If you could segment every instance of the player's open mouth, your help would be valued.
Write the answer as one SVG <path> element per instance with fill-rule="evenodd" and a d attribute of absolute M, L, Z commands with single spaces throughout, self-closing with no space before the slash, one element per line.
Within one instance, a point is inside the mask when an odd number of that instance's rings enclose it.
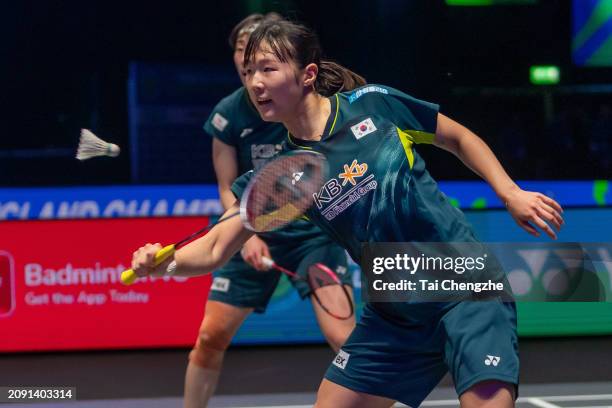
<path fill-rule="evenodd" d="M 257 103 L 259 106 L 264 106 L 270 104 L 272 102 L 271 99 L 266 99 L 264 100 L 258 100 Z"/>

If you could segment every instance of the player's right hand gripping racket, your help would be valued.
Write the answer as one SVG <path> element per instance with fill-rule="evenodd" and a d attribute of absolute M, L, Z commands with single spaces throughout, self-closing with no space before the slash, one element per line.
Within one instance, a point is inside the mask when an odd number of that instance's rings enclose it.
<path fill-rule="evenodd" d="M 275 230 L 288 224 L 303 214 L 312 204 L 312 195 L 318 192 L 327 178 L 327 162 L 324 156 L 318 153 L 310 151 L 293 151 L 282 155 L 268 163 L 252 177 L 243 193 L 240 203 L 240 211 L 222 218 L 215 223 L 199 230 L 179 242 L 164 247 L 155 256 L 155 266 L 160 264 L 174 254 L 176 250 L 190 242 L 219 223 L 239 215 L 245 227 L 255 232 L 265 232 Z M 127 285 L 132 284 L 138 277 L 132 269 L 128 269 L 121 274 L 121 281 Z"/>
<path fill-rule="evenodd" d="M 294 272 L 284 268 L 275 263 L 272 259 L 264 256 L 262 259 L 263 264 L 268 268 L 273 268 L 287 275 L 291 279 L 305 281 L 309 286 L 316 301 L 326 313 L 337 319 L 346 320 L 352 317 L 354 313 L 354 308 L 352 300 L 345 285 L 344 286 L 337 274 L 324 264 L 320 263 L 313 264 L 308 267 L 306 279 Z"/>

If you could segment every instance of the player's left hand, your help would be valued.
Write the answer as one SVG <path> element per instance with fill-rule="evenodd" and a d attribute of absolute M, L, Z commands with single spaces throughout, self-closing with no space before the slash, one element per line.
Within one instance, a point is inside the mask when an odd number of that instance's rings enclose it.
<path fill-rule="evenodd" d="M 254 268 L 259 271 L 267 271 L 268 268 L 263 261 L 262 257 L 272 258 L 268 247 L 266 243 L 256 235 L 253 235 L 244 245 L 241 251 L 241 255 L 245 261 Z"/>
<path fill-rule="evenodd" d="M 517 189 L 508 196 L 505 203 L 508 210 L 518 225 L 532 235 L 539 237 L 540 233 L 536 227 L 543 231 L 552 239 L 556 239 L 557 235 L 551 225 L 559 232 L 564 222 L 562 216 L 563 210 L 561 206 L 554 200 L 540 193 L 527 191 L 521 189 Z"/>

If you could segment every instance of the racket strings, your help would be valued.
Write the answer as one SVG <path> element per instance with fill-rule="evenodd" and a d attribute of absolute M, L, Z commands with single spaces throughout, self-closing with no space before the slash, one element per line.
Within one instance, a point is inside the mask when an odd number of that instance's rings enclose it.
<path fill-rule="evenodd" d="M 319 305 L 328 313 L 334 317 L 342 320 L 350 318 L 354 312 L 352 299 L 336 274 L 324 265 L 318 263 L 308 267 L 308 282 Z"/>
<path fill-rule="evenodd" d="M 271 162 L 258 173 L 254 177 L 251 190 L 249 191 L 245 202 L 247 222 L 254 231 L 261 232 L 277 229 L 287 224 L 305 212 L 312 205 L 312 194 L 317 192 L 324 181 L 324 158 L 317 154 L 295 154 L 277 158 Z"/>

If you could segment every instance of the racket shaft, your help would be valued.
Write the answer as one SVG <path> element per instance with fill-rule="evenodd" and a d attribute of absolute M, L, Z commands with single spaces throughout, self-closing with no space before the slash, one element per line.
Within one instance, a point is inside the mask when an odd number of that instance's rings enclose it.
<path fill-rule="evenodd" d="M 189 236 L 178 242 L 174 245 L 176 249 L 191 241 L 203 233 L 208 231 L 217 225 L 223 222 L 236 216 L 240 215 L 239 211 L 222 218 L 221 218 L 216 222 L 201 229 L 195 232 Z"/>
<path fill-rule="evenodd" d="M 199 230 L 175 244 L 169 245 L 161 249 L 155 256 L 155 265 L 157 266 L 169 257 L 174 254 L 177 249 L 203 233 L 211 229 L 216 225 L 222 222 L 239 215 L 241 213 L 236 212 L 218 220 L 216 223 L 207 226 Z M 129 285 L 133 283 L 138 277 L 132 269 L 129 269 L 121 273 L 121 282 L 124 284 Z"/>
<path fill-rule="evenodd" d="M 163 262 L 175 253 L 176 247 L 174 243 L 163 248 L 156 253 L 154 260 L 154 265 L 157 266 Z M 123 284 L 129 285 L 133 283 L 138 277 L 133 269 L 129 269 L 121 273 L 121 280 Z"/>

